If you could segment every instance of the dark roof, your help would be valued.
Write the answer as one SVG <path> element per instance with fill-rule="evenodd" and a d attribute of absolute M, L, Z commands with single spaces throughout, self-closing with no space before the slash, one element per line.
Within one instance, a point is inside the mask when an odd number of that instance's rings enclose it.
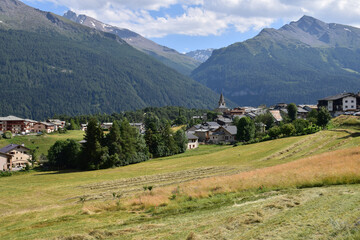
<path fill-rule="evenodd" d="M 303 108 L 299 107 L 297 109 L 298 114 L 299 113 L 308 113 L 308 111 Z"/>
<path fill-rule="evenodd" d="M 222 126 L 220 127 L 213 132 L 212 135 L 221 135 L 221 133 L 220 133 L 222 129 L 223 129 L 232 135 L 236 135 L 237 133 L 237 127 L 235 126 Z"/>
<path fill-rule="evenodd" d="M 325 98 L 318 100 L 321 101 L 331 101 L 339 99 L 350 96 L 356 97 L 356 94 L 352 93 L 340 93 L 342 94 L 338 94 L 333 96 L 329 96 Z"/>
<path fill-rule="evenodd" d="M 186 135 L 187 139 L 198 139 L 198 137 L 191 133 L 187 132 Z"/>
<path fill-rule="evenodd" d="M 0 149 L 0 152 L 5 153 L 7 153 L 16 148 L 19 147 L 19 146 L 24 148 L 30 150 L 30 149 L 24 146 L 16 144 L 11 144 L 7 145 L 7 146 Z"/>
<path fill-rule="evenodd" d="M 235 135 L 237 134 L 237 127 L 235 126 L 224 126 L 222 127 L 230 133 L 230 134 Z"/>

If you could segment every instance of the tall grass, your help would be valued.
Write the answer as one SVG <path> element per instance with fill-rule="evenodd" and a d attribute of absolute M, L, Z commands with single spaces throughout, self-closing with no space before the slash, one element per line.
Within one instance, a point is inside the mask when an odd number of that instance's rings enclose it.
<path fill-rule="evenodd" d="M 253 189 L 261 189 L 268 188 L 273 189 L 314 187 L 328 185 L 360 183 L 360 148 L 353 148 L 351 149 L 340 150 L 310 157 L 287 163 L 265 168 L 228 176 L 214 177 L 184 183 L 177 186 L 172 186 L 154 189 L 151 193 L 144 193 L 133 199 L 129 200 L 128 204 L 135 205 L 141 205 L 146 208 L 167 204 L 174 199 L 193 198 L 204 198 L 219 193 L 225 193 Z"/>

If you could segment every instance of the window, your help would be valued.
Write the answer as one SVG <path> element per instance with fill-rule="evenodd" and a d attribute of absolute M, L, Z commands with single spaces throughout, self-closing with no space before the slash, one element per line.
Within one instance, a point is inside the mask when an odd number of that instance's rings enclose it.
<path fill-rule="evenodd" d="M 349 100 L 345 100 L 345 103 L 349 102 L 347 101 Z"/>
<path fill-rule="evenodd" d="M 354 100 L 351 100 L 351 103 L 354 103 Z"/>
<path fill-rule="evenodd" d="M 351 108 L 353 109 L 354 107 L 352 104 Z"/>

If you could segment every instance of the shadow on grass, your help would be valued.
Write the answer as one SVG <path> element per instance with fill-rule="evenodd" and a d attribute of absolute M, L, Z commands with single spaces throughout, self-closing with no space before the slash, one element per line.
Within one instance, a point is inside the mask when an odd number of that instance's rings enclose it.
<path fill-rule="evenodd" d="M 48 170 L 42 169 L 44 170 L 38 170 L 39 173 L 34 175 L 36 175 L 37 176 L 48 175 L 63 174 L 72 173 L 81 172 L 85 172 L 82 170 L 73 169 L 61 170 Z"/>
<path fill-rule="evenodd" d="M 356 132 L 350 133 L 348 131 L 349 135 L 339 138 L 339 139 L 343 139 L 354 138 L 360 137 L 360 132 Z"/>

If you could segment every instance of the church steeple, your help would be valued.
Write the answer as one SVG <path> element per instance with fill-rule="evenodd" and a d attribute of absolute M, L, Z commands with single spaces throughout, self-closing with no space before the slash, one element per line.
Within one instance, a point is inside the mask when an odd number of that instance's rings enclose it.
<path fill-rule="evenodd" d="M 226 107 L 226 105 L 222 92 L 220 97 L 219 104 L 219 108 L 222 107 Z"/>

